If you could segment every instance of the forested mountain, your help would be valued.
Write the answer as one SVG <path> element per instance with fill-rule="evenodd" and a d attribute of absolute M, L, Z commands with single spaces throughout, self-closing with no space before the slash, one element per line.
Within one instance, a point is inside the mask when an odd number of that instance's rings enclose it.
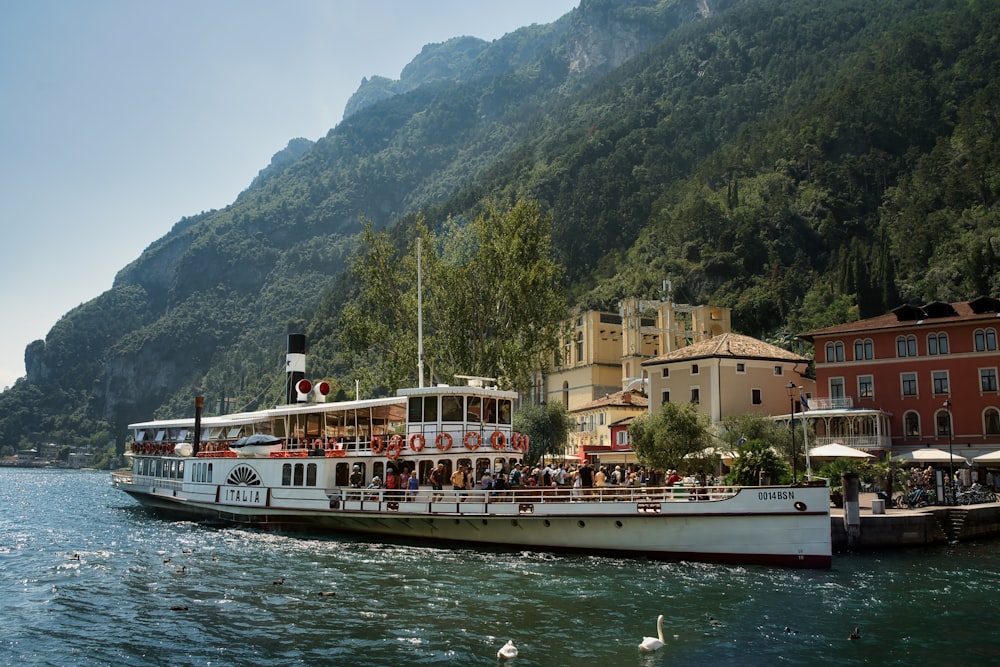
<path fill-rule="evenodd" d="M 556 23 L 519 30 L 491 43 L 464 37 L 423 49 L 398 82 L 372 77 L 357 92 L 343 121 L 316 143 L 294 139 L 229 207 L 184 219 L 118 274 L 112 289 L 70 312 L 26 351 L 27 376 L 0 397 L 0 445 L 122 438 L 125 424 L 154 414 L 187 414 L 194 394 L 206 394 L 210 411 L 221 397 L 234 397 L 239 408 L 273 402 L 282 392 L 285 330 L 309 329 L 311 371 L 349 386 L 351 374 L 337 356 L 337 313 L 354 295 L 344 276 L 364 219 L 404 240 L 419 218 L 433 227 L 463 224 L 488 200 L 535 199 L 552 215 L 556 258 L 564 264 L 572 304 L 611 307 L 623 295 L 657 296 L 661 279 L 672 278 L 675 300 L 730 305 L 737 330 L 763 337 L 884 311 L 901 303 L 1000 294 L 1000 225 L 997 220 L 1000 59 L 1000 7 L 990 1 L 902 0 L 891 3 L 833 0 L 820 3 L 767 0 L 587 0 Z"/>

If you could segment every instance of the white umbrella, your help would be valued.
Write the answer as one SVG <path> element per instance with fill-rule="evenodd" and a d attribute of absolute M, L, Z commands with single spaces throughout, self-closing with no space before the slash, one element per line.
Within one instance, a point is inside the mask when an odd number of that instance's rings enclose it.
<path fill-rule="evenodd" d="M 1000 462 L 1000 450 L 992 452 L 974 457 L 973 461 L 977 463 L 989 463 Z"/>
<path fill-rule="evenodd" d="M 843 445 L 839 443 L 828 443 L 830 444 L 815 447 L 809 450 L 810 456 L 814 458 L 875 458 L 872 454 L 864 451 Z"/>
<path fill-rule="evenodd" d="M 949 462 L 967 465 L 969 464 L 968 459 L 959 455 L 950 455 L 949 452 L 935 448 L 920 448 L 910 452 L 906 452 L 893 457 L 892 460 L 899 463 L 949 463 Z"/>

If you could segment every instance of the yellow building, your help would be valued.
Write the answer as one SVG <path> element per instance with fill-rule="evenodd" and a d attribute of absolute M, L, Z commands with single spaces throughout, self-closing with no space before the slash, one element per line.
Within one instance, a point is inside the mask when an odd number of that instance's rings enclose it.
<path fill-rule="evenodd" d="M 575 454 L 581 452 L 585 448 L 604 447 L 609 449 L 629 447 L 629 441 L 617 442 L 613 439 L 611 426 L 627 418 L 645 414 L 648 408 L 648 398 L 638 390 L 627 390 L 609 394 L 579 406 L 569 411 L 569 415 L 576 425 L 575 431 L 570 434 L 569 441 L 570 451 Z"/>
<path fill-rule="evenodd" d="M 587 311 L 564 322 L 564 343 L 541 381 L 541 399 L 548 402 L 559 401 L 570 412 L 601 397 L 634 388 L 646 392 L 643 362 L 661 355 L 730 331 L 731 327 L 730 309 L 722 307 L 693 306 L 662 301 L 647 301 L 633 298 L 620 301 L 619 312 Z"/>
<path fill-rule="evenodd" d="M 765 415 L 789 414 L 792 400 L 798 401 L 799 387 L 804 396 L 809 397 L 815 392 L 815 380 L 806 377 L 807 358 L 748 336 L 726 333 L 642 362 L 649 384 L 649 409 L 651 414 L 657 413 L 665 402 L 691 402 L 697 404 L 700 412 L 709 415 L 713 423 L 720 423 L 725 416 L 749 413 Z M 788 384 L 792 385 L 794 400 L 789 397 Z"/>

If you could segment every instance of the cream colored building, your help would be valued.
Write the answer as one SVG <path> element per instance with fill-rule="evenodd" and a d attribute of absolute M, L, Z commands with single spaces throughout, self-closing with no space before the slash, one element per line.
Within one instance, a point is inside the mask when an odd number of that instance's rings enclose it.
<path fill-rule="evenodd" d="M 789 413 L 792 406 L 788 390 L 789 382 L 793 387 L 794 401 L 798 400 L 799 387 L 805 397 L 815 394 L 815 380 L 805 377 L 809 359 L 745 335 L 725 333 L 642 362 L 642 366 L 649 378 L 649 412 L 655 415 L 666 401 L 697 403 L 700 412 L 709 416 L 713 423 L 720 423 L 725 416 L 752 413 L 768 416 Z"/>
<path fill-rule="evenodd" d="M 708 306 L 692 306 L 664 301 L 646 301 L 633 298 L 621 301 L 618 313 L 602 311 L 586 311 L 564 322 L 564 341 L 557 358 L 553 359 L 549 370 L 540 381 L 539 398 L 548 402 L 559 401 L 570 412 L 601 397 L 634 388 L 646 391 L 643 362 L 732 330 L 729 308 Z"/>
<path fill-rule="evenodd" d="M 648 408 L 648 398 L 638 390 L 627 390 L 609 394 L 579 406 L 569 411 L 569 415 L 576 425 L 576 430 L 569 435 L 569 450 L 575 454 L 583 447 L 628 447 L 628 442 L 613 442 L 612 437 L 611 425 L 629 417 L 634 417 L 646 413 Z"/>

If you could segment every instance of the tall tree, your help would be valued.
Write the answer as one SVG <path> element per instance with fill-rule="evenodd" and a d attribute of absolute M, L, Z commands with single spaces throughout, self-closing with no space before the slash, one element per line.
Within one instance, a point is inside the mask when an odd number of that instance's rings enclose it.
<path fill-rule="evenodd" d="M 419 223 L 403 255 L 394 250 L 387 232 L 377 233 L 367 227 L 364 236 L 364 249 L 352 269 L 359 295 L 343 309 L 341 339 L 345 348 L 355 356 L 355 365 L 367 367 L 370 380 L 393 388 L 416 378 L 417 322 L 416 237 L 421 237 L 425 359 L 435 378 L 445 379 L 457 373 L 498 378 L 501 386 L 525 389 L 533 372 L 544 365 L 558 341 L 558 322 L 565 316 L 566 307 L 561 285 L 563 270 L 551 257 L 551 220 L 541 212 L 537 203 L 520 201 L 507 208 L 490 201 L 473 221 L 463 226 L 450 221 L 447 236 L 439 238 Z"/>
<path fill-rule="evenodd" d="M 628 428 L 633 449 L 641 463 L 658 469 L 677 468 L 684 468 L 684 458 L 689 454 L 697 455 L 708 447 L 712 441 L 709 419 L 707 415 L 700 414 L 692 403 L 679 404 L 670 402 L 664 404 L 661 412 L 650 416 L 644 415 L 637 418 Z"/>

